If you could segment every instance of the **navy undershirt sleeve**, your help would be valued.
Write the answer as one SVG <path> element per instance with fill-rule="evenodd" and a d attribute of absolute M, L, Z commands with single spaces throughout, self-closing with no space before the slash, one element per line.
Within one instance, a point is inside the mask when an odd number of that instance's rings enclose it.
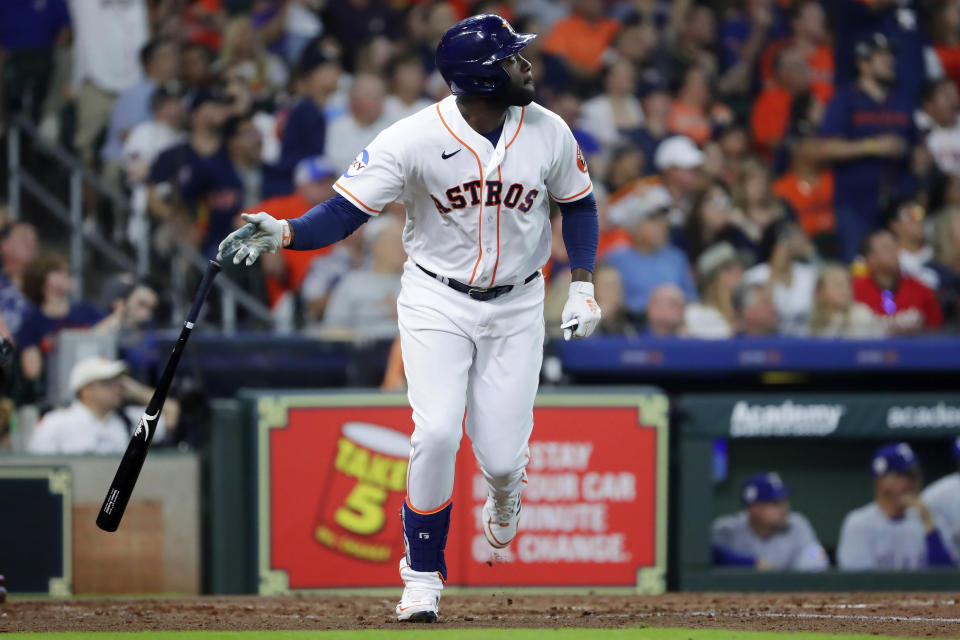
<path fill-rule="evenodd" d="M 596 200 L 591 192 L 588 196 L 572 202 L 558 203 L 562 217 L 562 235 L 568 256 L 571 269 L 582 268 L 592 272 L 595 266 L 599 237 L 599 230 Z"/>
<path fill-rule="evenodd" d="M 294 250 L 310 250 L 328 246 L 347 237 L 371 218 L 342 196 L 338 194 L 332 198 L 315 206 L 300 217 L 288 220 L 293 234 L 293 242 L 286 248 Z"/>
<path fill-rule="evenodd" d="M 949 552 L 944 545 L 939 529 L 935 529 L 926 536 L 927 557 L 927 561 L 930 566 L 953 566 L 954 562 Z"/>
<path fill-rule="evenodd" d="M 723 546 L 714 544 L 713 547 L 713 561 L 715 565 L 724 566 L 755 566 L 756 562 L 756 558 L 748 555 L 739 553 Z"/>

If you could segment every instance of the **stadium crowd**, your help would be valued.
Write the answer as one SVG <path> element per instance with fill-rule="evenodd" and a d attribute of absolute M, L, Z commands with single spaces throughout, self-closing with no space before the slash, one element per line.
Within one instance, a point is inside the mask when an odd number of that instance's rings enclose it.
<path fill-rule="evenodd" d="M 524 52 L 534 66 L 539 101 L 558 113 L 573 130 L 591 171 L 602 220 L 596 295 L 605 313 L 600 333 L 711 338 L 759 335 L 878 337 L 955 329 L 960 318 L 960 99 L 960 4 L 955 0 L 736 0 L 711 2 L 648 0 L 383 1 L 379 0 L 130 0 L 115 2 L 44 1 L 0 7 L 0 54 L 4 113 L 24 112 L 131 198 L 133 209 L 148 212 L 149 231 L 116 212 L 105 222 L 121 244 L 149 232 L 156 260 L 182 242 L 210 256 L 244 211 L 266 210 L 276 217 L 295 217 L 333 194 L 332 182 L 380 130 L 449 93 L 432 60 L 436 42 L 451 24 L 470 13 L 496 12 L 538 37 Z M 264 257 L 261 270 L 232 274 L 273 309 L 282 325 L 329 337 L 387 338 L 395 334 L 394 302 L 399 286 L 403 210 L 398 204 L 340 244 L 323 250 Z M 558 316 L 566 285 L 566 257 L 558 228 L 548 276 L 548 316 Z M 95 324 L 100 318 L 86 315 L 69 324 Z"/>
<path fill-rule="evenodd" d="M 718 339 L 739 336 L 879 337 L 956 330 L 960 319 L 960 0 L 674 0 L 471 1 L 465 0 L 133 0 L 89 2 L 44 1 L 0 4 L 0 103 L 4 119 L 19 113 L 35 121 L 44 135 L 76 153 L 108 183 L 128 193 L 133 216 L 86 197 L 88 217 L 124 248 L 149 235 L 152 273 L 161 273 L 181 244 L 213 257 L 220 240 L 240 223 L 239 212 L 265 210 L 277 217 L 293 218 L 333 195 L 333 181 L 380 130 L 449 94 L 433 60 L 436 43 L 449 26 L 469 13 L 496 12 L 537 37 L 523 53 L 533 63 L 538 99 L 568 123 L 590 168 L 601 224 L 596 293 L 604 314 L 599 334 Z M 264 256 L 256 268 L 227 271 L 273 310 L 277 328 L 337 339 L 392 339 L 396 334 L 396 301 L 402 262 L 403 208 L 397 203 L 341 243 L 321 250 Z M 99 304 L 75 299 L 69 266 L 28 222 L 6 222 L 1 237 L 0 311 L 25 381 L 40 381 L 52 337 L 61 329 L 91 327 L 104 332 L 152 325 L 152 308 L 167 297 L 166 283 L 129 282 L 104 287 Z M 545 266 L 548 330 L 554 332 L 570 277 L 557 214 L 551 260 Z"/>
<path fill-rule="evenodd" d="M 533 63 L 538 101 L 559 114 L 572 130 L 590 169 L 601 222 L 595 293 L 604 314 L 598 334 L 716 339 L 773 335 L 867 338 L 957 331 L 960 321 L 960 0 L 38 0 L 0 3 L 0 119 L 22 114 L 130 198 L 132 210 L 145 213 L 148 225 L 88 199 L 90 218 L 124 248 L 148 233 L 153 266 L 167 264 L 181 243 L 212 257 L 221 239 L 240 224 L 240 212 L 266 211 L 278 218 L 294 218 L 333 195 L 333 182 L 379 131 L 450 93 L 433 62 L 436 43 L 451 24 L 472 13 L 498 13 L 518 30 L 540 35 L 522 53 Z M 394 339 L 402 263 L 403 208 L 395 204 L 339 244 L 315 251 L 264 255 L 253 270 L 226 269 L 271 308 L 280 330 L 299 329 L 324 339 Z M 126 273 L 107 281 L 98 299 L 76 300 L 69 264 L 30 222 L 0 219 L 0 331 L 17 346 L 17 403 L 39 401 L 54 335 L 64 329 L 132 333 L 157 324 L 153 312 L 166 293 L 164 283 L 141 281 Z M 137 414 L 126 403 L 145 404 L 149 391 L 131 379 L 123 362 L 95 357 L 77 362 L 67 381 L 73 404 L 50 413 L 28 446 L 36 453 L 120 452 Z M 822 570 L 829 563 L 810 523 L 790 510 L 780 478 L 764 475 L 744 486 L 744 512 L 717 520 L 713 533 L 718 564 Z M 913 457 L 896 448 L 877 453 L 887 466 L 873 468 L 879 506 L 844 523 L 845 535 L 867 537 L 901 519 L 920 486 L 894 485 L 916 467 Z M 928 544 L 936 527 L 929 513 L 900 537 L 886 536 L 887 547 L 908 538 L 910 558 L 888 561 L 836 555 L 841 568 L 914 567 L 956 562 L 960 524 Z M 547 330 L 556 333 L 570 278 L 556 210 L 552 256 L 545 266 Z M 403 386 L 396 343 L 385 387 Z M 181 407 L 171 400 L 164 413 L 164 429 L 176 431 Z M 1 400 L 0 425 L 14 409 Z M 0 426 L 0 450 L 9 438 Z"/>

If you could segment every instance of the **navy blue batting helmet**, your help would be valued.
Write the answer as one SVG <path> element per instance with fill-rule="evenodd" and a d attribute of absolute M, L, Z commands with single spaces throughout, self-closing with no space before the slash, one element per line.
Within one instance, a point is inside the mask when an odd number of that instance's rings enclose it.
<path fill-rule="evenodd" d="M 496 95 L 509 84 L 509 74 L 495 63 L 519 52 L 537 35 L 516 33 L 507 21 L 499 16 L 491 14 L 482 14 L 467 18 L 453 25 L 442 37 L 436 52 L 436 65 L 454 95 Z"/>

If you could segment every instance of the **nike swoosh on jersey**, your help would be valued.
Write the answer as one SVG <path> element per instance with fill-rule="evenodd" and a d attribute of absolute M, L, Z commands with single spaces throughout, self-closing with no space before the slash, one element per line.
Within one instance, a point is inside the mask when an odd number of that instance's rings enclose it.
<path fill-rule="evenodd" d="M 449 154 L 447 154 L 444 152 L 442 152 L 441 157 L 445 160 L 455 155 L 461 151 L 462 151 L 462 147 L 456 151 Z"/>

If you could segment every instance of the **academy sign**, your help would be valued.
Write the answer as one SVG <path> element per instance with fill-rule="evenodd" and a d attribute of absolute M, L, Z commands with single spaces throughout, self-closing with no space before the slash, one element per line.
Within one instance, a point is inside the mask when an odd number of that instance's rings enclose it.
<path fill-rule="evenodd" d="M 730 436 L 735 437 L 820 436 L 825 436 L 835 432 L 846 409 L 844 405 L 820 403 L 796 403 L 789 399 L 779 403 L 761 404 L 741 400 L 734 405 L 730 419 Z"/>
<path fill-rule="evenodd" d="M 889 429 L 953 429 L 960 428 L 960 406 L 950 405 L 944 402 L 939 402 L 934 405 L 906 406 L 891 406 L 887 411 L 886 422 Z"/>

